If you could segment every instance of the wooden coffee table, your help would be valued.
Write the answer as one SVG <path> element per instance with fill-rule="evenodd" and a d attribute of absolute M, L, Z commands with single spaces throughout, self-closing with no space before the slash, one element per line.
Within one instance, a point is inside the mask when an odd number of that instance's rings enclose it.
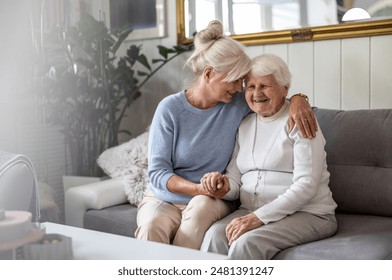
<path fill-rule="evenodd" d="M 128 237 L 91 230 L 75 227 L 47 222 L 42 224 L 46 227 L 46 234 L 53 233 L 71 237 L 72 239 L 73 259 L 106 260 L 211 260 L 220 260 L 227 259 L 227 256 L 223 255 L 202 252 L 197 250 L 170 245 L 147 241 L 143 241 Z"/>

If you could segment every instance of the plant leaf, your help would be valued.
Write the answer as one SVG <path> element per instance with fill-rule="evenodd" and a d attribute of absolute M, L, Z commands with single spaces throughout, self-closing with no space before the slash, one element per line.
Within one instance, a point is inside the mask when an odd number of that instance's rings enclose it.
<path fill-rule="evenodd" d="M 137 57 L 137 61 L 147 68 L 147 69 L 151 70 L 151 68 L 147 59 L 145 55 L 143 54 L 142 54 Z"/>
<path fill-rule="evenodd" d="M 161 62 L 162 63 L 166 62 L 168 60 L 166 59 L 152 59 L 152 62 L 153 64 Z"/>
<path fill-rule="evenodd" d="M 140 76 L 147 76 L 150 74 L 142 71 L 137 71 L 137 74 Z"/>
<path fill-rule="evenodd" d="M 131 32 L 133 32 L 133 29 L 129 27 L 125 27 L 122 31 L 120 31 L 117 42 L 115 44 L 112 49 L 114 55 L 116 53 L 118 49 L 126 38 L 128 37 Z"/>

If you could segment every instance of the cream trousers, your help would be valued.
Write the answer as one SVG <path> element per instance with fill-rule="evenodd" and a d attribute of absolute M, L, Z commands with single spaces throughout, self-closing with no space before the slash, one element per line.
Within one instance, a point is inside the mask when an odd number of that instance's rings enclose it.
<path fill-rule="evenodd" d="M 229 247 L 225 232 L 226 226 L 235 218 L 249 214 L 250 211 L 240 209 L 216 223 L 208 230 L 200 250 L 228 255 L 230 259 L 240 259 L 249 260 L 253 259 L 266 260 L 271 259 L 282 250 L 293 246 L 323 239 L 331 236 L 337 231 L 337 225 L 335 215 L 326 215 L 318 216 L 304 212 L 297 212 L 282 219 L 249 231 L 242 235 Z"/>
<path fill-rule="evenodd" d="M 151 192 L 147 191 L 145 196 L 139 205 L 137 217 L 137 223 L 138 227 L 135 233 L 135 237 L 140 240 L 146 240 L 175 245 L 195 249 L 200 249 L 205 233 L 213 223 L 224 217 L 230 213 L 230 209 L 225 201 L 207 196 L 199 195 L 192 198 L 188 205 L 178 204 L 174 204 L 163 201 L 155 197 Z"/>

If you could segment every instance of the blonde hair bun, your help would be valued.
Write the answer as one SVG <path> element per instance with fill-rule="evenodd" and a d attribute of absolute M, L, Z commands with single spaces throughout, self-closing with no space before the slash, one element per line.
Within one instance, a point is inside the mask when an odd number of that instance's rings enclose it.
<path fill-rule="evenodd" d="M 209 24 L 206 29 L 202 30 L 196 34 L 194 42 L 195 46 L 195 49 L 198 50 L 206 49 L 217 40 L 223 37 L 224 33 L 223 32 L 223 26 L 221 22 L 217 20 L 212 20 Z"/>
<path fill-rule="evenodd" d="M 236 80 L 241 79 L 245 76 L 250 69 L 251 62 L 249 57 L 245 54 L 243 45 L 237 41 L 229 37 L 224 35 L 224 31 L 222 23 L 217 20 L 212 20 L 206 28 L 196 34 L 194 42 L 195 48 L 194 52 L 187 60 L 184 66 L 188 67 L 193 73 L 195 76 L 193 83 L 195 83 L 202 74 L 206 67 L 211 67 L 218 73 L 223 73 L 227 76 L 221 81 L 226 82 L 232 82 Z"/>

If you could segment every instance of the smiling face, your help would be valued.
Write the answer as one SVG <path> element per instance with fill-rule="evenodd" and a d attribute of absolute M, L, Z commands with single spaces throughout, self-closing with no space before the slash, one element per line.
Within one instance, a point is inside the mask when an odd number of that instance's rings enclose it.
<path fill-rule="evenodd" d="M 218 73 L 212 69 L 211 69 L 208 75 L 208 84 L 209 96 L 218 102 L 222 102 L 227 103 L 231 102 L 233 97 L 235 93 L 242 91 L 242 83 L 243 79 L 239 79 L 232 82 L 227 82 L 223 81 L 227 75 L 226 73 Z"/>
<path fill-rule="evenodd" d="M 252 77 L 252 76 L 247 79 L 245 91 L 246 100 L 251 110 L 255 112 L 259 115 L 264 117 L 268 117 L 273 115 L 279 111 L 283 105 L 288 92 L 288 87 L 279 85 L 275 78 L 276 77 L 272 74 L 264 76 Z"/>

